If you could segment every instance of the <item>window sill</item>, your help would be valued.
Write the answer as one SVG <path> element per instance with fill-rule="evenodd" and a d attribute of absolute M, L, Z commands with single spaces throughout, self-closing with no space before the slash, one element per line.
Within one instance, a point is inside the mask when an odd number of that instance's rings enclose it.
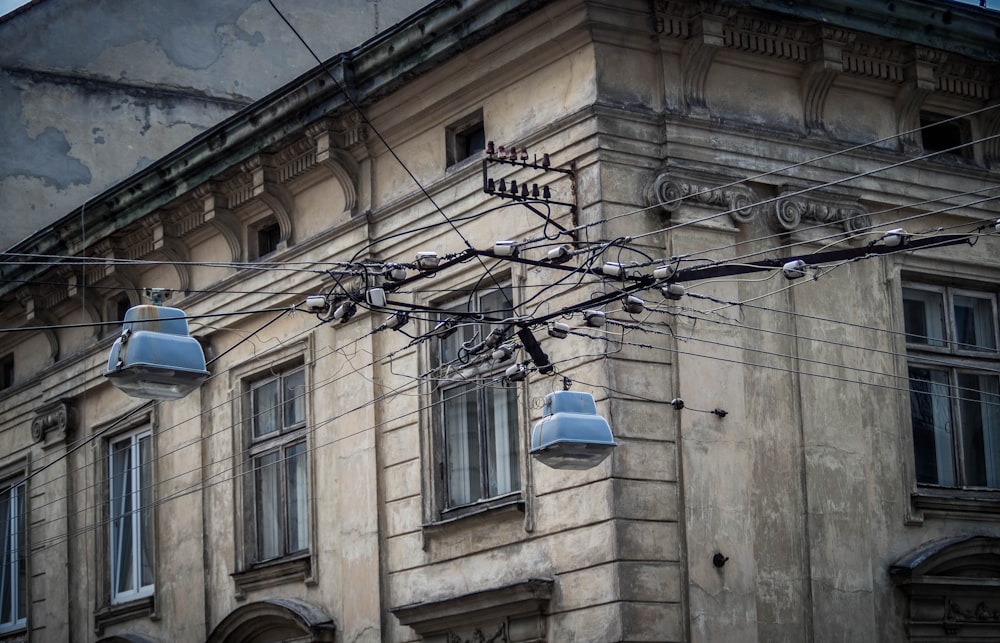
<path fill-rule="evenodd" d="M 516 514 L 518 518 L 522 518 L 525 510 L 525 502 L 520 492 L 513 494 L 491 499 L 475 504 L 456 508 L 442 513 L 440 519 L 423 525 L 425 531 L 439 529 L 459 522 L 481 518 L 498 518 L 505 517 L 511 514 Z"/>
<path fill-rule="evenodd" d="M 95 611 L 95 628 L 98 634 L 101 634 L 106 626 L 143 617 L 156 618 L 154 596 L 150 595 L 122 603 L 108 605 Z"/>
<path fill-rule="evenodd" d="M 26 643 L 28 639 L 27 625 L 22 622 L 18 626 L 8 625 L 6 628 L 0 627 L 0 643 Z"/>
<path fill-rule="evenodd" d="M 1000 490 L 978 490 L 920 487 L 911 497 L 914 508 L 923 511 L 926 517 L 936 517 L 996 521 L 1000 521 Z"/>
<path fill-rule="evenodd" d="M 256 564 L 245 570 L 231 574 L 236 586 L 237 598 L 241 600 L 245 598 L 246 592 L 287 583 L 300 581 L 304 582 L 309 580 L 312 575 L 312 562 L 310 554 L 283 559 Z"/>

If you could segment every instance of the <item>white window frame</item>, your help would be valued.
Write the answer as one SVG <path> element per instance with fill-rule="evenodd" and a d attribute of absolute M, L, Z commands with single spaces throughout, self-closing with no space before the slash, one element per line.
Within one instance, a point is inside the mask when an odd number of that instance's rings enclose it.
<path fill-rule="evenodd" d="M 963 397 L 959 379 L 965 376 L 985 376 L 993 379 L 1000 389 L 1000 319 L 998 315 L 998 297 L 996 291 L 913 282 L 903 282 L 903 299 L 905 307 L 909 291 L 927 293 L 940 298 L 943 309 L 943 323 L 939 329 L 943 342 L 918 341 L 908 332 L 906 339 L 908 375 L 919 369 L 944 374 L 944 379 L 937 381 L 909 379 L 914 455 L 914 473 L 918 487 L 933 488 L 1000 490 L 1000 424 L 991 433 L 985 426 L 981 438 L 986 443 L 994 441 L 994 459 L 984 458 L 985 484 L 977 484 L 970 479 L 970 464 L 967 460 L 968 450 L 972 448 L 969 421 L 963 421 Z M 992 345 L 977 348 L 959 344 L 955 314 L 955 298 L 961 296 L 978 298 L 990 301 L 990 310 L 986 318 L 991 322 L 993 337 L 983 342 Z M 922 454 L 917 452 L 928 437 L 918 438 L 914 404 L 922 403 L 927 408 L 929 399 L 932 416 L 936 480 L 920 479 L 920 463 Z M 980 388 L 976 393 L 981 397 L 993 394 Z M 924 396 L 921 402 L 915 401 L 915 395 Z M 947 403 L 936 403 L 946 396 Z M 915 388 L 916 382 L 927 383 Z"/>
<path fill-rule="evenodd" d="M 2 550 L 0 561 L 0 619 L 8 615 L 7 620 L 0 621 L 0 633 L 7 633 L 27 628 L 27 560 L 26 515 L 26 481 L 14 484 L 6 484 L 0 492 L 0 496 L 7 496 L 7 508 L 6 515 L 0 515 L 3 524 L 0 528 L 0 546 Z"/>
<path fill-rule="evenodd" d="M 246 417 L 248 447 L 246 451 L 247 489 L 251 519 L 248 542 L 249 564 L 253 565 L 309 555 L 312 547 L 311 528 L 311 494 L 308 431 L 308 388 L 306 367 L 299 361 L 279 370 L 267 377 L 249 380 L 247 384 Z M 262 468 L 259 461 L 278 453 L 276 464 L 263 466 L 277 466 L 277 497 L 274 504 L 277 509 L 277 551 L 272 555 L 262 552 L 262 525 L 260 489 Z M 279 396 L 276 429 L 263 435 L 257 435 L 258 417 L 254 412 L 256 395 L 265 385 L 276 383 Z M 289 424 L 285 413 L 286 407 L 291 401 L 285 384 L 290 377 L 302 375 L 301 385 L 304 389 L 298 402 L 300 416 Z M 292 548 L 292 521 L 290 510 L 297 506 L 304 515 L 299 518 L 298 538 L 305 538 L 304 546 Z M 298 477 L 305 490 L 295 494 L 288 486 L 295 463 L 292 458 L 301 458 L 302 468 Z M 288 499 L 294 494 L 300 502 L 292 504 Z M 295 456 L 286 455 L 289 451 L 301 448 Z"/>
<path fill-rule="evenodd" d="M 109 528 L 108 543 L 111 604 L 120 604 L 152 595 L 154 591 L 156 571 L 152 496 L 153 492 L 153 451 L 152 430 L 144 429 L 110 440 L 108 444 L 108 486 Z M 115 493 L 116 477 L 119 473 L 115 464 L 116 447 L 127 442 L 128 460 L 130 464 L 121 479 L 123 483 L 127 482 L 129 491 L 119 496 Z M 128 532 L 128 544 L 130 551 L 128 563 L 134 573 L 132 582 L 125 589 L 120 589 L 123 559 L 121 549 L 126 528 Z M 147 485 L 142 484 L 141 442 L 148 439 Z M 147 583 L 143 577 L 144 566 L 143 554 L 148 556 L 148 568 L 152 576 Z M 126 500 L 130 502 L 129 509 L 115 505 Z M 142 524 L 144 519 L 148 522 L 145 531 Z"/>
<path fill-rule="evenodd" d="M 490 324 L 458 317 L 456 333 L 444 339 L 437 340 L 432 346 L 431 365 L 441 378 L 434 384 L 432 422 L 435 436 L 434 461 L 434 474 L 437 484 L 437 514 L 443 518 L 457 517 L 492 507 L 522 501 L 524 485 L 523 442 L 521 434 L 521 395 L 516 385 L 500 385 L 496 378 L 509 363 L 494 366 L 492 371 L 481 371 L 475 379 L 467 380 L 459 376 L 463 369 L 460 360 L 456 361 L 446 348 L 458 346 L 464 341 L 482 342 L 492 329 Z M 478 462 L 470 467 L 479 480 L 466 479 L 466 497 L 455 498 L 453 483 L 456 467 L 463 468 L 452 461 L 457 454 L 450 447 L 455 438 L 449 438 L 448 404 L 463 395 L 474 395 Z M 467 291 L 461 296 L 444 301 L 439 307 L 446 311 L 439 316 L 439 321 L 451 318 L 450 312 L 463 311 L 482 312 L 483 300 L 497 292 L 497 286 L 491 282 L 473 291 Z M 491 445 L 498 453 L 502 445 L 508 447 L 505 472 L 496 471 L 496 489 L 491 488 Z M 488 416 L 497 412 L 498 404 L 503 407 L 507 431 L 498 431 L 495 416 L 492 425 Z M 508 278 L 497 282 L 513 304 L 513 289 Z M 504 390 L 504 402 L 495 398 L 491 409 L 489 392 Z"/>

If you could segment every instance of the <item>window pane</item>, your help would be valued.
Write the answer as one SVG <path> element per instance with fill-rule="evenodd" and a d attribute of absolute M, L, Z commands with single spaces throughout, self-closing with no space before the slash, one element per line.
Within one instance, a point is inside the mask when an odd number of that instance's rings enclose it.
<path fill-rule="evenodd" d="M 126 439 L 112 445 L 110 478 L 111 486 L 110 498 L 111 502 L 111 542 L 112 588 L 114 595 L 135 589 L 133 562 L 133 526 L 132 522 L 133 498 L 132 475 L 133 460 L 132 455 L 132 439 Z"/>
<path fill-rule="evenodd" d="M 0 574 L 0 625 L 10 625 L 21 619 L 26 612 L 25 579 L 25 568 L 23 550 L 23 518 L 21 494 L 24 488 L 23 484 L 16 487 L 7 489 L 0 493 L 0 544 L 2 548 Z"/>
<path fill-rule="evenodd" d="M 257 438 L 278 431 L 279 409 L 279 389 L 277 380 L 271 380 L 255 387 L 252 391 L 253 436 Z"/>
<path fill-rule="evenodd" d="M 438 364 L 445 364 L 454 360 L 459 356 L 463 343 L 468 342 L 475 335 L 476 325 L 460 318 L 456 332 L 439 341 L 439 355 Z M 463 298 L 459 304 L 449 308 L 447 312 L 467 312 L 469 308 L 467 299 Z M 442 321 L 448 319 L 450 315 L 445 313 L 438 318 Z"/>
<path fill-rule="evenodd" d="M 305 401 L 306 397 L 305 382 L 305 369 L 300 369 L 283 378 L 284 384 L 285 416 L 284 420 L 286 428 L 294 426 L 305 421 Z"/>
<path fill-rule="evenodd" d="M 446 448 L 448 505 L 453 506 L 471 503 L 482 497 L 480 471 L 480 448 L 476 398 L 476 390 L 472 387 L 468 385 L 442 390 L 444 426 Z"/>
<path fill-rule="evenodd" d="M 13 557 L 14 570 L 11 575 L 15 583 L 15 587 L 12 592 L 15 597 L 16 605 L 13 615 L 13 621 L 19 621 L 25 619 L 27 615 L 27 595 L 26 532 L 25 501 L 26 485 L 22 483 L 13 489 L 12 528 L 11 540 L 14 546 Z"/>
<path fill-rule="evenodd" d="M 917 482 L 921 483 L 955 485 L 951 409 L 947 372 L 919 367 L 909 367 L 911 415 L 914 444 Z"/>
<path fill-rule="evenodd" d="M 139 481 L 139 511 L 138 516 L 139 524 L 140 574 L 141 578 L 140 586 L 148 586 L 153 584 L 154 580 L 153 553 L 153 526 L 152 522 L 153 502 L 151 442 L 151 437 L 147 435 L 138 439 Z"/>
<path fill-rule="evenodd" d="M 287 488 L 288 508 L 288 554 L 308 549 L 308 507 L 307 448 L 305 442 L 290 446 L 286 451 Z"/>
<path fill-rule="evenodd" d="M 995 328 L 993 316 L 993 304 L 992 299 L 965 295 L 954 295 L 953 304 L 955 319 L 955 339 L 960 350 L 996 350 Z"/>
<path fill-rule="evenodd" d="M 941 347 L 946 347 L 943 298 L 942 293 L 908 288 L 903 288 L 904 303 L 904 319 L 906 338 L 907 343 Z"/>
<path fill-rule="evenodd" d="M 996 487 L 1000 486 L 1000 397 L 998 397 L 998 378 L 994 376 L 963 373 L 958 378 L 962 428 L 963 450 L 966 481 L 966 485 Z"/>
<path fill-rule="evenodd" d="M 486 434 L 488 455 L 487 459 L 489 492 L 492 497 L 520 489 L 519 464 L 519 437 L 517 413 L 516 391 L 514 387 L 498 387 L 489 387 L 484 390 L 487 410 L 486 417 L 487 429 Z"/>
<path fill-rule="evenodd" d="M 257 527 L 257 560 L 267 560 L 281 555 L 281 525 L 279 511 L 281 506 L 280 493 L 281 489 L 280 478 L 280 452 L 272 452 L 255 459 L 255 492 Z"/>

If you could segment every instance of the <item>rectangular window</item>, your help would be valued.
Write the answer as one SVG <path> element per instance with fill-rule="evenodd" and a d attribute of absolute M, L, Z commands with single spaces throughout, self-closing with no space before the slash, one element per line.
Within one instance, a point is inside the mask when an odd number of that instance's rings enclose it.
<path fill-rule="evenodd" d="M 263 257 L 274 252 L 278 249 L 281 238 L 281 231 L 278 222 L 271 221 L 260 226 L 256 229 L 257 241 L 257 257 Z"/>
<path fill-rule="evenodd" d="M 0 357 L 0 390 L 13 386 L 14 380 L 14 358 L 13 354 L 8 354 Z"/>
<path fill-rule="evenodd" d="M 113 603 L 119 603 L 152 594 L 154 581 L 152 476 L 151 433 L 146 430 L 112 442 L 109 451 L 110 531 L 111 595 Z"/>
<path fill-rule="evenodd" d="M 520 491 L 520 439 L 518 421 L 517 391 L 513 385 L 502 384 L 489 372 L 478 371 L 475 380 L 445 379 L 435 392 L 436 423 L 441 442 L 439 452 L 445 511 Z M 459 373 L 470 359 L 469 347 L 482 343 L 494 330 L 504 328 L 499 321 L 513 317 L 512 296 L 510 286 L 500 288 L 482 289 L 469 293 L 449 307 L 443 317 L 457 319 L 457 331 L 440 340 L 433 360 L 435 366 Z M 463 313 L 479 313 L 476 317 Z"/>
<path fill-rule="evenodd" d="M 907 347 L 911 416 L 915 455 L 917 484 L 951 487 L 1000 488 L 1000 353 L 998 349 L 997 298 L 994 293 L 910 284 L 903 289 L 904 318 Z"/>
<path fill-rule="evenodd" d="M 300 366 L 269 378 L 252 382 L 249 391 L 251 449 L 249 455 L 253 479 L 252 490 L 254 521 L 254 549 L 253 562 L 262 562 L 304 552 L 309 548 L 308 476 L 306 430 L 306 393 L 305 368 Z"/>
<path fill-rule="evenodd" d="M 972 141 L 968 121 L 964 119 L 954 119 L 945 115 L 929 112 L 921 112 L 920 119 L 922 144 L 925 152 L 942 152 L 946 154 L 968 159 L 972 159 L 972 151 L 971 146 L 957 147 Z"/>
<path fill-rule="evenodd" d="M 1 489 L 0 491 L 0 542 L 2 549 L 2 568 L 0 568 L 0 632 L 7 632 L 22 628 L 26 626 L 27 602 L 25 509 L 24 501 L 26 486 L 24 482 Z"/>
<path fill-rule="evenodd" d="M 482 111 L 477 111 L 446 127 L 446 165 L 451 166 L 469 158 L 476 158 L 481 156 L 486 146 L 486 137 Z"/>

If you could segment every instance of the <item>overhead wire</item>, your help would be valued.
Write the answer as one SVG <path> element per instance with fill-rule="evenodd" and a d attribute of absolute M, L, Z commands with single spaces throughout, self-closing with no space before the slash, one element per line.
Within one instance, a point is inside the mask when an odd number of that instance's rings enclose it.
<path fill-rule="evenodd" d="M 770 172 L 758 175 L 736 182 L 730 185 L 737 185 L 737 184 L 763 177 L 782 171 L 787 171 L 794 168 L 798 167 L 807 163 L 814 162 L 828 158 L 829 158 L 838 154 L 842 154 L 851 151 L 865 147 L 867 147 L 878 142 L 870 142 L 863 145 L 856 146 L 853 148 L 848 148 L 848 150 L 844 150 L 829 154 L 818 158 L 818 159 L 810 161 L 804 161 L 784 168 L 773 170 Z M 469 241 L 462 234 L 458 229 L 453 220 L 447 217 L 444 212 L 440 209 L 426 190 L 416 179 L 411 173 L 411 176 L 420 189 L 430 201 L 434 206 L 451 226 L 454 230 L 462 239 L 468 247 L 472 247 Z M 878 170 L 872 170 L 871 172 L 867 173 L 860 174 L 852 177 L 835 182 L 809 188 L 794 194 L 799 194 L 804 193 L 810 191 L 814 189 L 819 189 L 823 187 L 827 187 L 831 185 L 836 185 L 842 182 L 845 182 L 854 178 L 858 178 L 870 175 L 872 173 L 886 169 L 890 169 L 897 166 L 904 164 L 902 163 L 898 164 L 894 164 Z M 563 276 L 560 282 L 566 282 L 570 281 L 571 276 L 575 276 L 579 277 L 579 282 L 578 280 L 577 285 L 581 284 L 583 279 L 589 274 L 584 270 L 576 272 L 570 272 Z M 585 260 L 584 264 L 589 267 L 593 265 L 594 261 L 595 263 L 600 255 L 601 254 L 592 254 Z M 630 237 L 629 240 L 631 241 L 637 238 L 641 238 L 648 235 L 674 229 L 680 226 L 675 226 L 673 227 L 665 228 L 661 230 L 648 233 L 641 235 L 637 237 Z M 274 5 L 272 1 L 271 3 L 272 7 L 274 7 L 275 11 L 281 16 L 292 30 L 295 31 L 294 27 L 287 21 L 278 9 Z M 261 264 L 255 264 L 253 265 L 246 266 L 246 269 L 262 269 L 271 270 L 275 268 L 265 268 L 261 267 Z M 485 264 L 480 257 L 477 257 L 483 265 L 483 268 L 492 276 L 489 269 Z M 341 89 L 353 104 L 353 98 L 342 87 Z M 983 138 L 975 142 L 980 142 L 986 140 L 990 140 L 996 136 Z M 882 139 L 883 141 L 898 137 L 903 134 L 898 134 L 891 137 L 887 137 L 886 139 Z M 988 109 L 992 109 L 995 105 L 988 108 L 984 108 L 975 112 L 970 112 L 970 114 L 979 112 Z M 928 157 L 933 155 L 926 155 L 912 160 L 921 160 Z M 386 144 L 387 149 L 395 156 L 395 152 Z M 212 316 L 219 316 L 228 314 L 232 313 L 220 313 Z M 713 216 L 721 216 L 728 213 L 722 212 Z M 289 311 L 286 309 L 274 309 L 270 312 L 277 310 L 284 310 L 285 313 Z M 626 345 L 626 342 L 620 340 L 619 345 Z M 373 130 L 379 137 L 381 140 L 381 136 L 373 127 Z M 415 386 L 419 379 L 414 379 L 413 385 Z M 367 247 L 370 247 L 382 239 L 374 242 Z M 366 403 L 374 403 L 378 398 Z M 636 211 L 637 213 L 650 208 L 645 208 L 642 210 Z M 605 247 L 605 250 L 613 246 L 609 245 Z M 211 264 L 199 263 L 198 265 L 209 265 Z M 403 166 L 409 174 L 409 171 L 404 164 Z M 357 433 L 370 429 L 365 428 Z M 321 272 L 314 270 L 308 270 L 311 272 Z M 692 222 L 686 222 L 682 225 L 686 225 Z M 302 42 L 308 47 L 304 40 Z M 625 216 L 624 214 L 616 216 Z M 622 249 L 622 246 L 617 246 L 621 249 Z M 496 284 L 496 280 L 494 276 L 494 281 Z M 901 390 L 909 390 L 907 389 L 898 389 Z M 400 160 L 401 166 L 403 162 Z M 783 195 L 786 197 L 791 195 Z M 314 58 L 316 53 L 313 53 Z M 327 70 L 327 73 L 330 73 L 329 70 Z M 337 78 L 334 78 L 335 83 Z M 540 295 L 535 296 L 540 298 Z M 120 323 L 118 322 L 114 322 L 115 324 Z M 334 75 L 330 74 L 332 78 Z M 370 122 L 367 123 L 371 126 Z M 969 207 L 967 206 L 960 206 L 963 207 Z M 65 326 L 68 327 L 74 327 L 72 326 Z M 297 31 L 296 33 L 297 37 L 298 35 Z M 299 37 L 301 41 L 301 36 L 299 36 Z M 311 54 L 312 52 L 311 48 L 310 50 Z M 323 69 L 326 69 L 325 65 Z M 385 143 L 384 139 L 382 143 Z M 231 267 L 234 264 L 230 264 Z M 509 205 L 514 205 L 512 204 L 506 204 Z M 655 206 L 649 206 L 652 207 L 657 207 Z M 259 312 L 264 312 L 262 311 L 256 311 Z M 360 108 L 358 108 L 360 113 Z M 367 118 L 364 119 L 367 121 Z M 610 218 L 607 220 L 611 220 Z M 810 373 L 806 373 L 807 375 Z"/>

